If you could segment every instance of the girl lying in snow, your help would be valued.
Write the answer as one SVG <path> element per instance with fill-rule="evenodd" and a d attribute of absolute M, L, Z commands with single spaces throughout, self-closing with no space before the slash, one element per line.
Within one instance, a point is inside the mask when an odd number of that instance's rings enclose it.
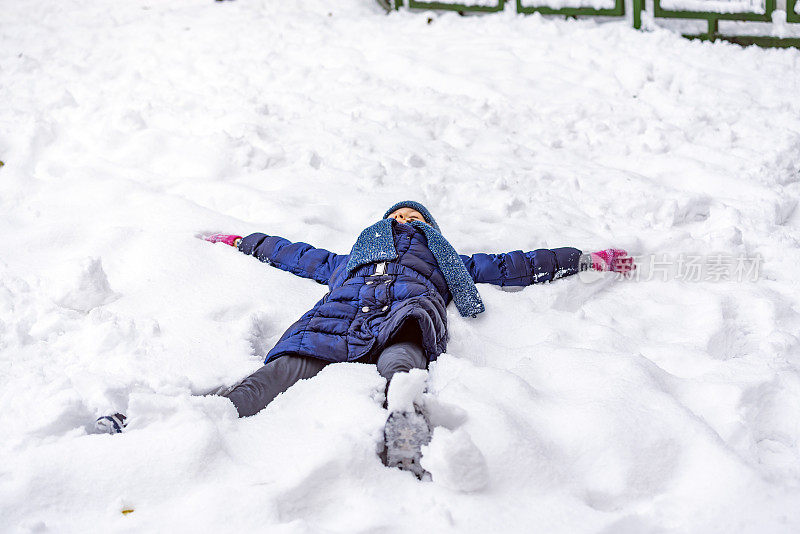
<path fill-rule="evenodd" d="M 462 317 L 474 317 L 485 310 L 475 283 L 489 283 L 504 286 L 522 286 L 554 280 L 590 268 L 602 271 L 629 272 L 635 266 L 624 250 L 612 249 L 586 254 L 575 248 L 542 249 L 529 252 L 516 251 L 503 254 L 479 254 L 459 256 L 442 234 L 430 212 L 421 203 L 406 201 L 391 206 L 382 220 L 362 231 L 349 255 L 340 255 L 302 243 L 292 243 L 280 237 L 257 233 L 246 236 L 215 234 L 201 236 L 208 241 L 225 243 L 268 264 L 329 286 L 330 290 L 317 304 L 290 327 L 267 355 L 264 366 L 238 384 L 219 393 L 232 401 L 241 418 L 255 414 L 299 380 L 312 377 L 328 364 L 339 362 L 375 363 L 379 374 L 389 382 L 396 373 L 425 368 L 445 350 L 448 336 L 446 306 L 452 299 Z M 425 472 L 419 464 L 421 446 L 430 440 L 430 429 L 424 415 L 417 411 L 411 413 L 396 412 L 389 415 L 384 432 L 385 440 L 384 463 L 412 471 L 419 477 Z M 98 419 L 99 430 L 121 433 L 125 416 L 117 415 Z"/>

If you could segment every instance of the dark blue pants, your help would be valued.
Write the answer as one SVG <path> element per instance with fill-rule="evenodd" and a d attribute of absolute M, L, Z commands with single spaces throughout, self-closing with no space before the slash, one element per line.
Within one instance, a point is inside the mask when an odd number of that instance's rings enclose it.
<path fill-rule="evenodd" d="M 232 401 L 241 417 L 254 415 L 265 407 L 279 394 L 285 391 L 299 380 L 313 377 L 329 363 L 315 358 L 296 355 L 284 355 L 268 363 L 246 378 L 228 393 L 224 395 Z M 402 342 L 391 345 L 382 351 L 376 362 L 378 373 L 389 381 L 395 373 L 408 371 L 413 368 L 426 369 L 427 360 L 422 349 L 416 342 Z"/>

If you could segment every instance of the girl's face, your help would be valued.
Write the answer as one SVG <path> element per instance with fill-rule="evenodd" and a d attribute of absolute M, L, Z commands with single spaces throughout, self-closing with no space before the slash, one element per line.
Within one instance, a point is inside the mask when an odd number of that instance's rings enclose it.
<path fill-rule="evenodd" d="M 416 220 L 423 222 L 425 222 L 424 217 L 417 211 L 411 208 L 403 207 L 395 211 L 386 218 L 392 218 L 396 220 L 402 224 Z"/>

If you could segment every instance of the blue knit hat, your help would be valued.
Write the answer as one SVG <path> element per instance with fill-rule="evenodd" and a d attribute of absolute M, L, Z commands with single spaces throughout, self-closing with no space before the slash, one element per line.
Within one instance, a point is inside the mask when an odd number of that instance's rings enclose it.
<path fill-rule="evenodd" d="M 441 231 L 437 223 L 427 208 L 421 204 L 415 201 L 401 201 L 392 206 L 384 215 L 383 218 L 386 218 L 395 211 L 401 208 L 410 208 L 417 211 L 425 218 L 425 222 L 435 229 L 439 232 Z"/>

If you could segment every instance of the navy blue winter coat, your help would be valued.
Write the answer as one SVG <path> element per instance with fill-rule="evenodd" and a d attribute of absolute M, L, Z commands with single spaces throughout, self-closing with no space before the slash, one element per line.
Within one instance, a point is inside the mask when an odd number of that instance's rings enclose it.
<path fill-rule="evenodd" d="M 243 238 L 239 245 L 239 250 L 275 267 L 329 286 L 329 292 L 285 332 L 273 349 L 268 353 L 265 363 L 286 354 L 296 354 L 333 362 L 359 361 L 370 362 L 392 341 L 407 321 L 414 321 L 420 330 L 422 346 L 429 360 L 434 360 L 447 349 L 447 321 L 445 309 L 451 298 L 445 279 L 432 253 L 428 248 L 425 235 L 413 226 L 392 221 L 395 246 L 398 256 L 394 261 L 362 266 L 348 275 L 345 268 L 349 255 L 339 255 L 301 242 L 293 243 L 281 237 L 255 233 Z M 502 254 L 477 254 L 461 257 L 468 271 L 476 283 L 489 283 L 504 286 L 522 286 L 548 281 L 578 272 L 581 251 L 574 248 L 560 248 L 552 250 L 542 249 L 529 252 L 516 251 Z"/>

